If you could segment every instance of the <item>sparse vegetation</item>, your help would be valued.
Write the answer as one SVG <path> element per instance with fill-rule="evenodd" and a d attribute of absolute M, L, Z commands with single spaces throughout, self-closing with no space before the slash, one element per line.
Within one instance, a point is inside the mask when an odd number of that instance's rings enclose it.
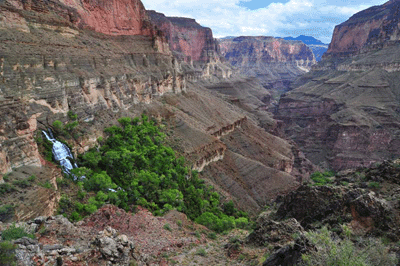
<path fill-rule="evenodd" d="M 170 231 L 171 233 L 172 229 L 169 223 L 166 223 L 163 227 L 164 229 Z"/>
<path fill-rule="evenodd" d="M 304 265 L 333 265 L 331 266 L 354 265 L 366 266 L 379 265 L 383 266 L 388 265 L 396 265 L 396 259 L 394 255 L 389 254 L 387 249 L 380 240 L 365 239 L 354 244 L 351 240 L 348 233 L 341 237 L 332 237 L 332 233 L 324 226 L 320 231 L 308 232 L 307 236 L 315 246 L 317 248 L 312 250 L 307 254 L 303 254 L 302 258 L 304 262 Z"/>
<path fill-rule="evenodd" d="M 207 251 L 206 253 L 205 249 L 201 248 L 197 250 L 195 254 L 201 256 L 206 257 L 207 255 Z"/>
<path fill-rule="evenodd" d="M 4 230 L 1 232 L 1 236 L 3 241 L 9 241 L 17 239 L 24 237 L 28 237 L 33 239 L 36 237 L 32 234 L 30 234 L 25 231 L 24 228 L 20 227 L 16 227 L 16 225 L 14 224 L 9 227 L 9 228 Z"/>
<path fill-rule="evenodd" d="M 16 265 L 16 261 L 15 252 L 16 246 L 11 243 L 8 241 L 3 241 L 1 242 L 0 243 L 0 265 L 3 265 L 12 266 Z"/>
<path fill-rule="evenodd" d="M 319 172 L 318 171 L 311 174 L 310 178 L 314 183 L 313 185 L 317 186 L 321 186 L 329 184 L 332 182 L 331 177 L 332 177 L 336 174 L 333 171 Z"/>

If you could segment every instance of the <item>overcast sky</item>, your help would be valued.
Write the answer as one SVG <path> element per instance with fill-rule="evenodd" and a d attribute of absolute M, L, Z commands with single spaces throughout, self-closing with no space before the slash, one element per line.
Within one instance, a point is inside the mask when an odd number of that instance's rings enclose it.
<path fill-rule="evenodd" d="M 254 0 L 143 0 L 142 1 L 147 10 L 155 10 L 169 16 L 177 16 L 194 18 L 199 23 L 212 29 L 215 37 L 256 35 L 260 35 L 280 37 L 290 36 L 307 35 L 312 36 L 326 43 L 330 42 L 335 25 L 342 23 L 355 13 L 371 6 L 383 4 L 386 0 L 309 0 L 274 0 L 272 1 Z"/>

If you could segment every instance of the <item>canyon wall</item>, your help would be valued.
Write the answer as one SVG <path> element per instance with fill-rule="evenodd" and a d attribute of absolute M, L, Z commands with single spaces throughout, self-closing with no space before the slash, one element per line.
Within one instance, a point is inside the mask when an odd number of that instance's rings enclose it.
<path fill-rule="evenodd" d="M 283 91 L 287 90 L 290 83 L 299 75 L 306 73 L 316 62 L 313 53 L 309 47 L 300 41 L 288 41 L 283 39 L 263 36 L 255 37 L 243 37 L 219 39 L 221 53 L 229 63 L 236 68 L 244 75 L 258 78 L 266 89 L 275 89 Z"/>
<path fill-rule="evenodd" d="M 345 22 L 335 27 L 332 40 L 325 56 L 329 57 L 353 55 L 359 53 L 364 53 L 370 50 L 375 49 L 394 44 L 400 40 L 399 20 L 400 18 L 400 2 L 397 0 L 391 0 L 383 5 L 372 7 L 357 13 Z"/>
<path fill-rule="evenodd" d="M 397 41 L 399 29 L 398 19 L 399 1 L 391 1 L 383 5 L 370 8 L 356 14 L 344 23 L 336 27 L 330 47 L 323 60 L 308 73 L 297 80 L 294 84 L 295 89 L 289 92 L 281 98 L 275 118 L 282 121 L 281 125 L 286 134 L 298 143 L 301 149 L 311 161 L 324 167 L 337 170 L 367 166 L 385 159 L 392 159 L 400 156 L 400 138 L 399 131 L 400 119 L 398 113 L 400 109 L 400 77 L 399 73 L 400 51 Z"/>
<path fill-rule="evenodd" d="M 42 130 L 52 126 L 54 121 L 59 120 L 65 124 L 69 121 L 68 110 L 77 113 L 79 124 L 68 141 L 75 155 L 97 145 L 97 137 L 102 136 L 104 128 L 117 123 L 117 119 L 123 116 L 136 116 L 145 113 L 165 124 L 169 144 L 181 155 L 185 156 L 195 169 L 202 171 L 201 176 L 216 188 L 227 199 L 233 199 L 243 208 L 255 213 L 268 201 L 299 186 L 314 168 L 293 144 L 271 134 L 276 124 L 265 107 L 272 97 L 255 79 L 239 77 L 232 78 L 232 68 L 220 59 L 218 48 L 211 31 L 188 19 L 170 19 L 171 36 L 178 36 L 179 47 L 165 29 L 161 30 L 152 25 L 140 1 L 111 1 L 94 4 L 90 1 L 21 1 L 1 0 L 0 5 L 0 85 L 0 168 L 0 173 L 7 173 L 22 166 L 39 167 L 47 163 L 40 155 L 36 141 Z M 27 206 L 23 213 L 33 213 Z M 110 19 L 108 24 L 104 22 L 104 18 Z"/>
<path fill-rule="evenodd" d="M 184 69 L 193 73 L 196 78 L 210 78 L 213 76 L 224 78 L 228 78 L 232 76 L 233 71 L 230 65 L 225 63 L 221 56 L 218 42 L 213 36 L 212 30 L 197 23 L 194 19 L 179 17 L 169 17 L 155 11 L 148 11 L 148 14 L 152 22 L 165 36 L 170 48 L 174 55 L 179 61 Z"/>
<path fill-rule="evenodd" d="M 2 18 L 0 23 L 0 106 L 2 113 L 0 120 L 0 172 L 8 172 L 13 168 L 25 165 L 42 165 L 34 138 L 34 132 L 38 129 L 38 125 L 42 128 L 50 124 L 56 119 L 66 121 L 66 113 L 71 110 L 89 124 L 96 114 L 105 109 L 114 111 L 125 110 L 139 103 L 150 103 L 155 96 L 170 92 L 178 93 L 185 89 L 185 79 L 162 34 L 150 24 L 145 11 L 140 1 L 130 1 L 127 9 L 121 7 L 128 5 L 127 1 L 104 1 L 100 4 L 90 1 L 38 1 L 0 1 L 0 10 Z M 112 13 L 115 18 L 113 24 L 100 26 L 103 22 L 99 16 L 105 12 Z M 118 36 L 127 33 L 131 35 Z"/>

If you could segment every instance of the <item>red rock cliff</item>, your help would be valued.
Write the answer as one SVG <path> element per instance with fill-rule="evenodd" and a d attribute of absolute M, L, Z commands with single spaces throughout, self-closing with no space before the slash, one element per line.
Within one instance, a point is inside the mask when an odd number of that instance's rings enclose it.
<path fill-rule="evenodd" d="M 345 56 L 351 54 L 356 54 L 360 52 L 398 41 L 400 40 L 400 29 L 399 25 L 400 13 L 400 0 L 392 0 L 380 6 L 375 6 L 357 13 L 345 22 L 335 27 L 331 43 L 325 57 L 340 56 Z"/>
<path fill-rule="evenodd" d="M 218 51 L 218 45 L 216 41 L 213 37 L 212 31 L 210 28 L 204 27 L 197 23 L 194 19 L 177 17 L 168 17 L 163 14 L 152 11 L 148 11 L 151 20 L 157 27 L 163 31 L 169 43 L 171 50 L 174 51 L 175 55 L 186 62 L 194 61 L 203 62 L 207 62 L 215 60 L 219 58 Z"/>
<path fill-rule="evenodd" d="M 219 40 L 221 52 L 225 59 L 235 67 L 243 74 L 247 76 L 256 76 L 266 88 L 276 90 L 286 90 L 292 80 L 299 75 L 309 71 L 310 67 L 316 63 L 314 55 L 310 48 L 300 41 L 289 41 L 282 39 L 277 39 L 272 37 L 260 36 L 257 37 L 244 36 L 236 38 L 222 39 Z"/>
<path fill-rule="evenodd" d="M 400 1 L 390 1 L 383 5 L 370 8 L 356 14 L 344 23 L 336 27 L 328 53 L 320 63 L 310 72 L 296 81 L 293 89 L 281 98 L 275 118 L 283 121 L 282 126 L 287 135 L 297 142 L 302 150 L 310 160 L 323 167 L 338 170 L 368 166 L 375 162 L 400 157 L 400 137 L 398 130 L 400 123 L 399 113 L 400 107 L 399 101 L 400 89 L 400 49 L 398 44 L 400 39 L 399 29 L 400 9 Z"/>

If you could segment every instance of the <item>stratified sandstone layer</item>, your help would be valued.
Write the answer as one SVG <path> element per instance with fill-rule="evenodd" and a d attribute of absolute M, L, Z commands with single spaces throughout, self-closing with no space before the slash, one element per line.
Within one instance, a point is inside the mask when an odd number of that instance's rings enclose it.
<path fill-rule="evenodd" d="M 185 89 L 185 78 L 180 71 L 162 35 L 157 33 L 153 26 L 147 24 L 148 18 L 140 1 L 130 1 L 126 10 L 121 7 L 127 1 L 115 2 L 105 2 L 101 5 L 90 1 L 76 2 L 65 2 L 69 7 L 60 2 L 38 1 L 0 1 L 0 10 L 2 18 L 0 24 L 0 109 L 2 113 L 0 120 L 0 172 L 7 172 L 22 165 L 41 165 L 39 156 L 33 134 L 38 128 L 38 120 L 41 126 L 50 124 L 56 119 L 65 120 L 67 111 L 72 110 L 84 121 L 88 122 L 101 110 L 109 109 L 115 111 L 126 109 L 138 103 L 148 103 L 155 96 L 168 92 L 179 92 Z M 114 33 L 115 25 L 109 25 L 89 31 L 86 30 L 91 24 L 102 25 L 96 12 L 108 10 L 117 18 L 123 19 L 128 11 L 136 10 L 137 16 L 132 16 L 129 26 L 133 29 L 126 32 L 132 35 L 114 36 L 104 34 L 121 35 L 125 32 Z M 119 7 L 110 11 L 111 4 Z"/>
<path fill-rule="evenodd" d="M 332 40 L 325 57 L 343 56 L 365 52 L 372 49 L 380 48 L 389 44 L 400 40 L 400 32 L 398 24 L 400 17 L 400 2 L 397 0 L 392 0 L 380 6 L 375 6 L 355 14 L 347 21 L 335 27 Z"/>
<path fill-rule="evenodd" d="M 283 121 L 282 125 L 288 136 L 297 142 L 301 149 L 313 162 L 325 167 L 337 170 L 362 166 L 367 166 L 377 161 L 399 157 L 400 139 L 399 131 L 400 119 L 398 113 L 400 109 L 400 74 L 400 51 L 397 40 L 399 29 L 397 13 L 393 13 L 399 6 L 399 1 L 391 1 L 381 6 L 374 7 L 356 14 L 347 21 L 336 28 L 328 55 L 312 71 L 296 81 L 294 89 L 281 98 L 276 118 Z M 366 39 L 358 44 L 356 38 Z M 357 32 L 368 31 L 359 36 Z M 354 47 L 347 45 L 354 42 Z"/>
<path fill-rule="evenodd" d="M 179 17 L 168 17 L 161 13 L 154 11 L 148 11 L 148 14 L 151 20 L 165 35 L 167 40 L 170 45 L 170 49 L 174 52 L 176 56 L 186 62 L 207 62 L 219 60 L 219 50 L 217 41 L 213 37 L 212 31 L 210 28 L 204 27 L 197 23 L 194 19 Z"/>
<path fill-rule="evenodd" d="M 309 71 L 310 67 L 316 63 L 313 53 L 309 47 L 300 41 L 288 41 L 283 39 L 263 36 L 256 37 L 242 36 L 243 37 L 219 39 L 221 52 L 225 59 L 240 71 L 243 75 L 257 77 L 266 88 L 273 89 L 287 90 L 288 86 L 294 78 Z"/>

